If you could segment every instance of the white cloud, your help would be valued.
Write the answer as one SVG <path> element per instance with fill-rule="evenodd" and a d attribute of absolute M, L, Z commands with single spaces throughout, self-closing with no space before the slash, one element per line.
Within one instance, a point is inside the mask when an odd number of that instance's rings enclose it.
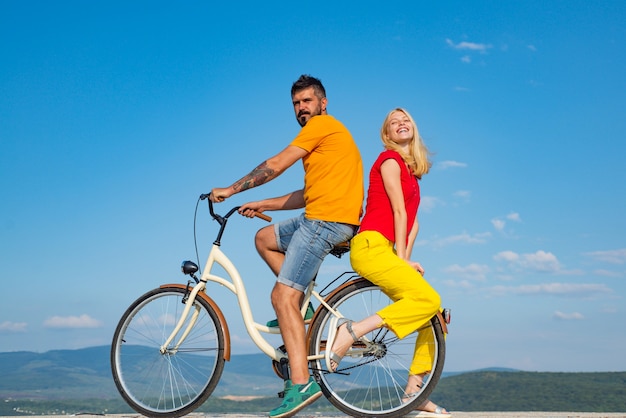
<path fill-rule="evenodd" d="M 22 322 L 17 322 L 5 321 L 1 323 L 0 324 L 0 332 L 26 332 L 27 324 L 28 323 Z"/>
<path fill-rule="evenodd" d="M 103 324 L 99 321 L 90 317 L 89 315 L 84 314 L 79 316 L 66 316 L 68 317 L 54 316 L 49 318 L 44 321 L 43 325 L 47 328 L 97 328 Z"/>
<path fill-rule="evenodd" d="M 471 57 L 467 55 L 463 56 L 460 60 L 461 60 L 461 62 L 467 63 L 471 63 Z"/>
<path fill-rule="evenodd" d="M 486 280 L 486 274 L 490 271 L 489 267 L 485 265 L 473 264 L 468 265 L 464 267 L 455 264 L 446 268 L 445 267 L 445 272 L 449 273 L 462 278 L 466 279 L 482 281 Z"/>
<path fill-rule="evenodd" d="M 457 281 L 451 280 L 447 280 L 443 282 L 447 287 L 452 288 L 457 288 L 467 290 L 474 288 L 474 285 L 468 280 L 463 280 Z"/>
<path fill-rule="evenodd" d="M 444 170 L 450 168 L 466 168 L 468 164 L 464 163 L 455 161 L 447 160 L 449 161 L 444 161 L 437 164 L 437 168 Z"/>
<path fill-rule="evenodd" d="M 499 231 L 501 231 L 504 229 L 506 222 L 502 220 L 498 219 L 493 219 L 491 222 L 495 229 Z"/>
<path fill-rule="evenodd" d="M 468 42 L 464 41 L 458 43 L 454 43 L 451 39 L 446 39 L 446 43 L 451 47 L 455 49 L 462 50 L 467 50 L 480 52 L 485 53 L 488 49 L 492 47 L 492 45 L 479 43 Z"/>
<path fill-rule="evenodd" d="M 496 230 L 501 232 L 505 230 L 506 225 L 506 221 L 504 219 L 500 218 L 495 218 L 490 221 Z M 512 212 L 505 217 L 506 220 L 509 220 L 515 222 L 521 222 L 521 218 L 519 214 L 520 213 Z"/>
<path fill-rule="evenodd" d="M 594 276 L 595 275 L 607 277 L 622 277 L 624 274 L 620 272 L 611 271 L 603 269 L 600 269 L 593 271 Z"/>
<path fill-rule="evenodd" d="M 513 212 L 506 216 L 506 219 L 516 222 L 521 222 L 521 218 L 519 214 L 520 213 L 517 213 Z"/>
<path fill-rule="evenodd" d="M 491 234 L 487 232 L 488 233 L 480 233 L 471 235 L 467 233 L 464 233 L 444 238 L 436 239 L 434 244 L 439 247 L 457 243 L 472 244 L 482 244 L 486 242 L 487 238 L 491 237 Z"/>
<path fill-rule="evenodd" d="M 422 211 L 429 212 L 433 210 L 435 208 L 439 206 L 443 206 L 444 202 L 441 200 L 435 197 L 429 196 L 422 196 L 420 201 L 420 205 L 419 210 Z"/>
<path fill-rule="evenodd" d="M 504 251 L 499 253 L 494 256 L 494 260 L 499 261 L 505 261 L 513 263 L 519 260 L 519 256 L 517 253 L 510 251 Z"/>
<path fill-rule="evenodd" d="M 524 254 L 520 255 L 511 251 L 504 251 L 499 253 L 494 256 L 494 260 L 508 262 L 511 267 L 519 268 L 527 270 L 531 270 L 543 272 L 555 273 L 561 271 L 561 266 L 556 256 L 551 253 L 540 250 L 534 253 Z"/>
<path fill-rule="evenodd" d="M 580 320 L 584 319 L 584 316 L 580 313 L 576 312 L 570 313 L 565 313 L 558 311 L 556 311 L 553 316 L 554 318 L 562 320 Z"/>
<path fill-rule="evenodd" d="M 602 309 L 602 313 L 609 314 L 614 314 L 619 312 L 619 310 L 617 307 L 613 306 L 607 306 Z"/>
<path fill-rule="evenodd" d="M 547 283 L 530 285 L 512 286 L 496 286 L 491 289 L 494 294 L 539 295 L 574 296 L 581 296 L 590 297 L 596 295 L 605 295 L 613 291 L 604 284 L 588 284 L 560 283 Z"/>
<path fill-rule="evenodd" d="M 540 271 L 552 272 L 560 270 L 561 268 L 560 264 L 557 258 L 554 254 L 540 250 L 532 254 L 524 254 L 522 266 L 525 267 Z"/>
<path fill-rule="evenodd" d="M 466 200 L 469 200 L 471 195 L 471 192 L 466 190 L 461 190 L 454 192 L 453 196 Z"/>
<path fill-rule="evenodd" d="M 527 48 L 531 51 L 536 52 L 537 50 L 537 48 L 533 45 L 528 45 Z"/>
<path fill-rule="evenodd" d="M 595 260 L 609 263 L 614 264 L 622 264 L 626 263 L 626 247 L 621 249 L 612 250 L 604 251 L 598 251 L 585 253 L 585 255 Z"/>

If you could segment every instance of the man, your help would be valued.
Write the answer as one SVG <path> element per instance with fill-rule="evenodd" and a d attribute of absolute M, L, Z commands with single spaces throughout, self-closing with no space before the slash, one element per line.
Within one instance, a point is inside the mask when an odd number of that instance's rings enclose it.
<path fill-rule="evenodd" d="M 268 414 L 273 418 L 291 417 L 322 395 L 320 387 L 309 374 L 304 322 L 300 310 L 304 291 L 316 274 L 324 258 L 336 244 L 349 240 L 354 234 L 359 224 L 364 193 L 362 163 L 359 151 L 348 130 L 338 121 L 327 113 L 327 98 L 321 80 L 303 74 L 292 86 L 291 93 L 295 115 L 302 128 L 298 135 L 283 151 L 265 161 L 230 187 L 213 189 L 210 197 L 213 202 L 220 202 L 236 193 L 261 185 L 277 177 L 298 160 L 302 160 L 304 168 L 304 188 L 282 196 L 248 203 L 240 206 L 239 213 L 251 217 L 258 212 L 305 208 L 303 215 L 260 229 L 256 235 L 255 244 L 259 253 L 277 277 L 277 281 L 272 291 L 271 300 L 276 313 L 289 361 L 290 379 L 286 381 L 283 403 Z"/>

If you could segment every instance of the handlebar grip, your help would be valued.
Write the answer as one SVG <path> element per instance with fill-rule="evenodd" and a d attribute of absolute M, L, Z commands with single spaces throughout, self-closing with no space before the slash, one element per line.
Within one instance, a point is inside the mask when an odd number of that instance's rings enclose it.
<path fill-rule="evenodd" d="M 271 222 L 272 220 L 273 219 L 269 216 L 262 213 L 256 213 L 255 216 L 268 222 Z"/>

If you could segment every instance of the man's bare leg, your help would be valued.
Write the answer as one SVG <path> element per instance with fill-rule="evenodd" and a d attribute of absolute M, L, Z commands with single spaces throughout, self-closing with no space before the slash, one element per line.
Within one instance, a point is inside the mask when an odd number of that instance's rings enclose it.
<path fill-rule="evenodd" d="M 284 253 L 279 250 L 278 247 L 273 225 L 270 225 L 259 230 L 255 237 L 255 245 L 259 254 L 271 269 L 275 276 L 278 276 L 285 257 Z"/>
<path fill-rule="evenodd" d="M 309 376 L 305 338 L 305 331 L 304 322 L 300 312 L 300 309 L 303 293 L 281 283 L 276 283 L 271 294 L 271 299 L 279 321 L 282 338 L 289 358 L 290 376 L 293 384 L 304 384 L 308 382 Z"/>
<path fill-rule="evenodd" d="M 305 338 L 305 328 L 303 319 L 300 311 L 303 297 L 302 292 L 280 283 L 276 283 L 272 291 L 271 300 L 279 322 L 282 337 L 289 358 L 290 376 L 293 384 L 304 384 L 308 382 L 309 376 Z M 256 249 L 277 277 L 285 258 L 284 252 L 279 251 L 273 226 L 267 226 L 258 231 L 255 238 Z"/>

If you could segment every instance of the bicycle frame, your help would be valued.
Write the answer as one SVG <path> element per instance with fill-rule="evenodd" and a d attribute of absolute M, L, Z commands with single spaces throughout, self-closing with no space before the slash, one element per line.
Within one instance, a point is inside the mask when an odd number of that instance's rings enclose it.
<path fill-rule="evenodd" d="M 173 348 L 168 348 L 180 332 L 188 318 L 194 301 L 199 294 L 213 306 L 220 317 L 225 337 L 225 352 L 224 356 L 226 360 L 230 360 L 230 336 L 225 318 L 217 305 L 205 292 L 207 282 L 214 282 L 223 286 L 232 292 L 237 298 L 241 315 L 247 331 L 252 340 L 260 350 L 278 363 L 283 358 L 288 358 L 285 353 L 275 348 L 263 337 L 262 333 L 279 334 L 280 330 L 276 327 L 271 327 L 255 322 L 243 280 L 238 270 L 231 261 L 221 249 L 219 239 L 225 227 L 226 220 L 234 211 L 233 209 L 225 218 L 217 217 L 212 213 L 222 226 L 218 235 L 218 240 L 213 244 L 206 262 L 205 267 L 197 285 L 193 287 L 186 302 L 186 306 L 181 315 L 175 328 L 160 349 L 161 353 L 176 352 L 195 324 L 195 316 L 197 312 L 192 313 L 192 317 Z M 314 279 L 304 292 L 304 298 L 301 313 L 304 318 L 309 301 L 313 298 L 335 315 L 342 316 L 328 305 L 320 294 L 314 290 L 315 284 Z M 221 266 L 228 275 L 229 279 L 210 273 L 216 264 Z M 162 287 L 175 286 L 183 286 L 179 284 L 162 285 Z M 307 360 L 317 359 L 314 355 Z"/>
<path fill-rule="evenodd" d="M 191 274 L 197 283 L 191 291 L 187 300 L 185 308 L 182 313 L 175 328 L 160 349 L 161 353 L 176 352 L 196 323 L 194 315 L 173 348 L 168 348 L 182 329 L 189 316 L 193 304 L 198 295 L 207 301 L 215 310 L 220 318 L 221 325 L 224 332 L 224 358 L 230 361 L 230 334 L 226 320 L 219 307 L 205 292 L 207 283 L 212 282 L 222 285 L 229 290 L 236 296 L 243 321 L 249 336 L 257 347 L 268 356 L 277 362 L 287 357 L 286 353 L 275 348 L 263 337 L 262 333 L 271 334 L 280 334 L 280 328 L 263 325 L 255 321 L 243 280 L 236 267 L 221 249 L 221 238 L 225 230 L 228 218 L 240 208 L 235 206 L 224 217 L 213 212 L 213 203 L 207 198 L 211 217 L 221 225 L 210 251 L 200 279 Z M 314 289 L 316 280 L 312 280 L 304 293 L 304 298 L 300 312 L 304 318 L 309 301 L 313 298 L 334 315 L 341 318 L 343 315 L 327 304 L 323 297 Z M 228 275 L 229 279 L 211 273 L 215 264 L 221 266 Z M 271 218 L 262 214 L 255 215 L 269 222 Z M 315 360 L 324 356 L 308 356 L 307 360 Z M 161 286 L 181 287 L 180 283 Z M 206 199 L 209 195 L 202 195 L 200 199 Z M 333 291 L 339 291 L 344 286 L 340 286 Z M 352 348 L 350 353 L 361 350 Z M 369 342 L 364 341 L 367 347 Z"/>

